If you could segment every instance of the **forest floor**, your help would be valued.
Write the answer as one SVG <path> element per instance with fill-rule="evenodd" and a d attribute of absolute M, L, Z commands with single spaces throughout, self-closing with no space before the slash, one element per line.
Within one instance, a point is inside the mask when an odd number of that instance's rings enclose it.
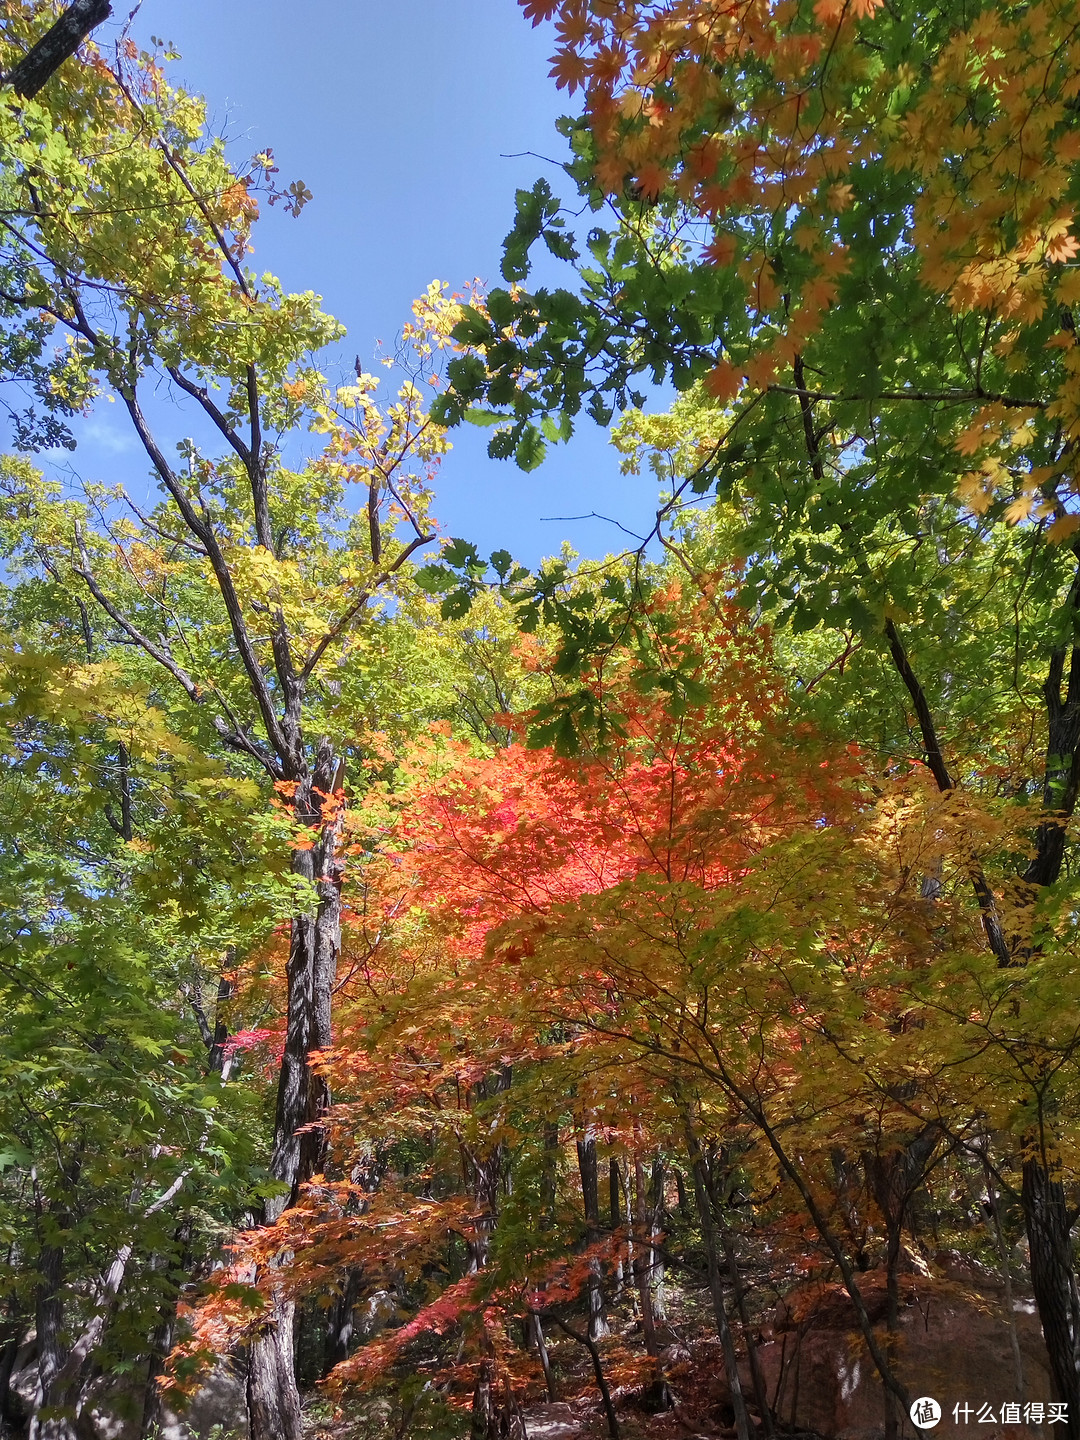
<path fill-rule="evenodd" d="M 729 1393 L 722 1366 L 719 1342 L 707 1335 L 689 1337 L 681 1326 L 677 1340 L 665 1326 L 660 1336 L 668 1342 L 663 1351 L 664 1370 L 675 1404 L 661 1413 L 650 1413 L 648 1403 L 653 1364 L 642 1354 L 640 1332 L 632 1323 L 599 1342 L 622 1440 L 734 1440 L 735 1433 Z M 571 1340 L 553 1340 L 549 1347 L 559 1401 L 546 1401 L 537 1363 L 536 1387 L 531 1387 L 522 1408 L 527 1440 L 608 1440 L 608 1427 L 587 1354 Z M 311 1425 L 308 1440 L 387 1440 L 395 1435 L 397 1417 L 388 1413 L 384 1403 L 359 1401 L 343 1406 L 344 1413 L 334 1422 Z M 463 1407 L 468 1399 L 462 1394 L 457 1403 Z"/>

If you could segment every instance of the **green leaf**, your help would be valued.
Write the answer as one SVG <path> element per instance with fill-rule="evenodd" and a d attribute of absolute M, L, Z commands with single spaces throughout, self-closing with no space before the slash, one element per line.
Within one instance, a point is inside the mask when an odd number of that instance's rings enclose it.
<path fill-rule="evenodd" d="M 546 456 L 546 445 L 539 431 L 535 426 L 528 424 L 524 429 L 515 451 L 515 459 L 519 468 L 528 472 L 538 467 Z"/>
<path fill-rule="evenodd" d="M 416 583 L 424 591 L 431 594 L 440 594 L 447 590 L 457 583 L 457 577 L 443 565 L 429 564 L 417 570 L 414 577 Z"/>
<path fill-rule="evenodd" d="M 442 559 L 451 566 L 457 569 L 480 564 L 480 558 L 476 548 L 472 543 L 459 538 L 453 538 L 442 550 Z"/>
<path fill-rule="evenodd" d="M 473 603 L 473 596 L 468 589 L 461 588 L 450 593 L 441 603 L 440 612 L 443 619 L 449 620 L 462 618 L 469 613 Z"/>
<path fill-rule="evenodd" d="M 462 317 L 452 329 L 451 336 L 457 343 L 464 345 L 480 345 L 489 343 L 494 340 L 495 336 L 491 323 L 488 318 L 472 306 L 464 308 Z"/>
<path fill-rule="evenodd" d="M 467 422 L 478 427 L 488 428 L 504 422 L 506 418 L 504 414 L 492 410 L 475 407 L 471 407 L 464 412 L 464 417 Z"/>

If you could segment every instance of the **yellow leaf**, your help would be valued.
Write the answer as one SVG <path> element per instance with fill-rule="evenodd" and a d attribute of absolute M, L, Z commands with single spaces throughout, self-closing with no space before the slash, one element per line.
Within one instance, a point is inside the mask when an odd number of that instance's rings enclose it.
<path fill-rule="evenodd" d="M 1066 514 L 1061 516 L 1050 525 L 1046 532 L 1046 539 L 1053 544 L 1060 544 L 1074 534 L 1080 527 L 1080 515 Z"/>

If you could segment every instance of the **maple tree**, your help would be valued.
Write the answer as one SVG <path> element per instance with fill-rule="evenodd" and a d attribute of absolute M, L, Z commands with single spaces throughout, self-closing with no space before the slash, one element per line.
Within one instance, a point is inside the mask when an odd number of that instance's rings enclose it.
<path fill-rule="evenodd" d="M 961 618 L 979 609 L 971 579 L 981 568 L 992 607 L 1013 608 L 1015 644 L 985 628 L 965 661 L 980 697 L 992 695 L 975 749 L 1004 749 L 998 686 L 1033 718 L 1042 752 L 1018 784 L 1042 801 L 1031 858 L 1020 860 L 1011 897 L 1023 890 L 1032 906 L 1059 882 L 1080 772 L 1075 632 L 1076 578 L 1074 468 L 1077 414 L 1073 211 L 1077 153 L 1074 10 L 1069 6 L 938 8 L 916 18 L 877 4 L 687 4 L 526 4 L 530 18 L 556 20 L 558 83 L 584 94 L 583 115 L 563 123 L 574 155 L 566 170 L 601 221 L 578 244 L 547 181 L 521 194 L 502 269 L 511 288 L 491 292 L 486 315 L 466 314 L 455 335 L 468 348 L 438 414 L 453 423 L 467 416 L 497 426 L 490 450 L 529 467 L 587 411 L 600 422 L 645 402 L 634 386 L 667 378 L 706 411 L 658 514 L 659 530 L 696 496 L 715 494 L 734 507 L 733 548 L 750 559 L 745 595 L 800 630 L 839 628 L 857 674 L 880 674 L 879 656 L 903 686 L 923 757 L 942 793 L 968 781 L 947 725 L 961 715 L 947 677 L 964 648 Z M 1026 1143 L 1024 1201 L 1036 1293 L 1059 1393 L 1080 1413 L 1080 1344 L 1067 1300 L 1073 1288 L 1068 1212 L 1050 1118 Z M 1004 969 L 1029 963 L 1029 926 L 977 871 L 972 876 L 989 946 Z M 581 289 L 527 289 L 532 247 L 539 243 L 579 268 Z M 608 617 L 569 636 L 571 659 L 603 644 Z"/>
<path fill-rule="evenodd" d="M 332 1385 L 375 1384 L 398 1364 L 415 1365 L 423 1337 L 464 1334 L 471 1348 L 424 1373 L 472 1398 L 473 1432 L 500 1386 L 511 1418 L 537 1363 L 551 1382 L 542 1326 L 565 1326 L 567 1306 L 609 1286 L 617 1259 L 629 1259 L 647 1344 L 636 1377 L 654 1374 L 649 1315 L 660 1300 L 643 1173 L 681 1163 L 691 1173 L 717 1328 L 736 1375 L 723 1262 L 738 1267 L 729 1232 L 734 1207 L 714 1208 L 726 1178 L 717 1143 L 742 1151 L 727 1167 L 783 1187 L 786 1207 L 803 1211 L 825 1256 L 841 1270 L 870 1352 L 905 1411 L 910 1398 L 861 1298 L 867 1234 L 854 1229 L 836 1165 L 838 1136 L 859 1149 L 883 1229 L 892 1324 L 912 1194 L 958 1155 L 981 1154 L 1000 1169 L 1017 1163 L 1033 1113 L 1071 1117 L 1076 1033 L 1066 994 L 1075 967 L 1069 934 L 1046 938 L 1020 978 L 985 948 L 968 880 L 973 863 L 989 869 L 1018 842 L 1015 826 L 981 798 L 942 797 L 912 765 L 875 775 L 861 756 L 819 741 L 804 723 L 791 751 L 792 698 L 785 695 L 768 639 L 715 584 L 692 606 L 669 587 L 673 647 L 695 640 L 705 703 L 676 716 L 632 687 L 632 660 L 606 681 L 622 735 L 607 751 L 567 759 L 517 745 L 484 756 L 438 732 L 414 757 L 415 778 L 390 804 L 400 812 L 398 847 L 370 879 L 345 941 L 355 978 L 328 1064 L 337 1098 L 329 1119 L 341 1178 L 318 1177 L 273 1231 L 253 1232 L 202 1308 L 188 1353 L 218 1350 L 257 1323 L 237 1282 L 254 1254 L 290 1252 L 285 1282 L 299 1297 L 349 1279 L 353 1299 L 394 1290 L 411 1316 L 336 1365 Z M 581 1151 L 600 1140 L 631 1185 L 627 1230 L 612 1202 L 609 1225 L 600 1225 Z M 1062 1165 L 1074 1184 L 1077 1140 L 1070 1121 L 1057 1127 Z M 535 1325 L 533 1365 L 524 1368 L 511 1336 L 519 1322 Z M 742 1435 L 753 1431 L 742 1399 L 734 1412 Z M 1036 1056 L 1057 1075 L 1047 1090 Z M 1009 1004 L 1023 986 L 1023 1018 Z"/>

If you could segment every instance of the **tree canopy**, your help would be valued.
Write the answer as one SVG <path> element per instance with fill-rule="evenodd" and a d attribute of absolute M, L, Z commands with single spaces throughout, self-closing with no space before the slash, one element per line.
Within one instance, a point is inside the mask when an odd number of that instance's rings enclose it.
<path fill-rule="evenodd" d="M 415 302 L 385 376 L 334 373 L 338 322 L 249 263 L 260 200 L 302 212 L 307 187 L 279 185 L 269 151 L 242 165 L 169 72 L 171 54 L 123 40 L 112 59 L 87 34 L 108 9 L 12 1 L 0 16 L 0 362 L 11 441 L 0 466 L 0 892 L 0 1428 L 41 1440 L 80 1440 L 109 1415 L 146 1440 L 218 1370 L 239 1375 L 250 1440 L 298 1440 L 324 1422 L 340 1435 L 527 1437 L 531 1405 L 573 1395 L 619 1440 L 630 1404 L 710 1426 L 698 1342 L 724 1375 L 723 1423 L 742 1440 L 800 1427 L 799 1397 L 781 1403 L 787 1327 L 805 1335 L 833 1303 L 877 1378 L 885 1435 L 897 1440 L 924 1388 L 903 1313 L 960 1265 L 997 1275 L 1013 1367 L 994 1402 L 1051 1404 L 1071 1440 L 1080 1435 L 1080 1117 L 1075 812 L 1080 791 L 1080 531 L 1075 192 L 1080 181 L 1080 21 L 1071 2 L 938 6 L 918 17 L 876 0 L 523 0 L 524 19 L 554 27 L 556 81 L 572 97 L 563 178 L 518 193 L 499 286 L 432 284 Z M 584 415 L 610 431 L 627 473 L 656 475 L 656 525 L 636 549 L 583 560 L 567 548 L 535 569 L 439 530 L 437 476 L 458 424 L 487 427 L 491 454 L 533 470 Z M 156 499 L 62 477 L 56 460 L 94 408 L 112 402 L 149 466 Z M 1016 1294 L 1032 1296 L 1049 1394 L 1026 1393 Z M 539 246 L 568 268 L 565 286 L 533 284 Z M 18 80 L 50 35 L 57 65 L 35 86 Z"/>

